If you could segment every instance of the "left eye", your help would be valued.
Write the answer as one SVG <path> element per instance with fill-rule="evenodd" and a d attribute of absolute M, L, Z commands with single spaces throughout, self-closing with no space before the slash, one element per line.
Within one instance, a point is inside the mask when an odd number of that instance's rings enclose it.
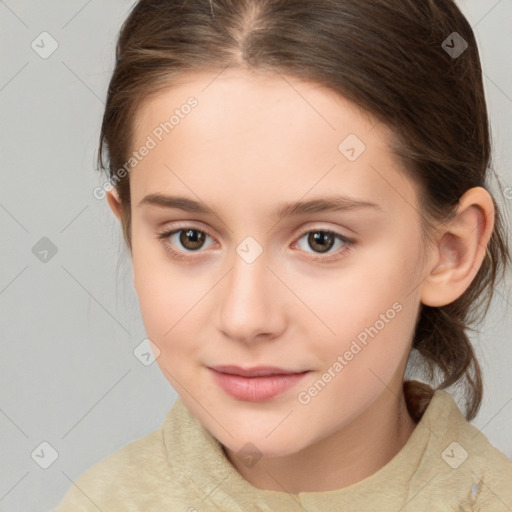
<path fill-rule="evenodd" d="M 326 253 L 334 246 L 337 241 L 341 243 L 340 249 L 341 248 L 352 243 L 352 240 L 338 233 L 327 230 L 312 230 L 305 233 L 300 237 L 299 241 L 306 238 L 306 243 L 314 250 L 315 254 L 321 254 Z M 307 251 L 306 249 L 300 248 Z"/>

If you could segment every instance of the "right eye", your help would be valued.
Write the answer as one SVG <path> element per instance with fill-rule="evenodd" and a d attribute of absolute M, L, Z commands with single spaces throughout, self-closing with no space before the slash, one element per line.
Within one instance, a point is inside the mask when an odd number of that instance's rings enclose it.
<path fill-rule="evenodd" d="M 178 259 L 184 259 L 188 258 L 187 254 L 198 252 L 205 252 L 199 250 L 203 247 L 207 237 L 213 238 L 208 232 L 189 226 L 165 231 L 158 234 L 157 238 L 162 241 L 165 249 L 174 257 Z M 179 248 L 180 244 L 184 249 Z M 178 250 L 174 248 L 178 246 Z"/>

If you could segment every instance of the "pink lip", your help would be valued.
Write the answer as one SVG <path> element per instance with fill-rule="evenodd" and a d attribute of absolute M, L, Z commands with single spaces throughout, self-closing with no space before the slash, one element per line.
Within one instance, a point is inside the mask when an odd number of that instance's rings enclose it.
<path fill-rule="evenodd" d="M 272 367 L 257 367 L 246 370 L 232 366 L 218 366 L 210 369 L 217 384 L 228 394 L 238 399 L 253 402 L 263 401 L 283 393 L 298 383 L 308 371 L 298 372 Z"/>
<path fill-rule="evenodd" d="M 269 366 L 259 366 L 245 369 L 237 366 L 229 365 L 223 365 L 219 366 L 215 366 L 210 368 L 216 371 L 227 374 L 233 375 L 237 375 L 247 377 L 255 377 L 277 375 L 282 375 L 304 373 L 293 370 L 288 370 L 281 368 Z"/>

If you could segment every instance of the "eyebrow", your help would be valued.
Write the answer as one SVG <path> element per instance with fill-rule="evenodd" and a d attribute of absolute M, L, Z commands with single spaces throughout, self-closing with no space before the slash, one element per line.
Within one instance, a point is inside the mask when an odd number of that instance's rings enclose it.
<path fill-rule="evenodd" d="M 304 214 L 331 211 L 346 211 L 364 208 L 372 208 L 376 210 L 383 211 L 381 207 L 377 204 L 369 201 L 338 195 L 335 195 L 306 201 L 300 201 L 279 204 L 272 216 L 277 220 Z M 149 205 L 164 208 L 171 208 L 199 214 L 218 216 L 217 212 L 205 204 L 185 197 L 164 195 L 162 194 L 154 193 L 145 196 L 138 204 L 137 206 Z"/>

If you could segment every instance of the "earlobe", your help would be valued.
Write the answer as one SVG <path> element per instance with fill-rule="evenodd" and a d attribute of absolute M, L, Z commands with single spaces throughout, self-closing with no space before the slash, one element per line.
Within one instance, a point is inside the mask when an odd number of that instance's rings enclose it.
<path fill-rule="evenodd" d="M 121 212 L 122 214 L 121 204 L 117 190 L 114 188 L 106 192 L 107 201 L 111 210 L 119 221 L 121 221 Z"/>
<path fill-rule="evenodd" d="M 437 242 L 433 256 L 433 263 L 430 272 L 422 284 L 421 291 L 421 302 L 426 305 L 436 307 L 446 305 L 458 299 L 470 285 L 480 268 L 485 256 L 488 243 L 492 234 L 494 223 L 494 207 L 492 199 L 488 192 L 482 187 L 474 187 L 466 192 L 461 199 L 455 216 L 444 225 L 437 238 Z"/>

